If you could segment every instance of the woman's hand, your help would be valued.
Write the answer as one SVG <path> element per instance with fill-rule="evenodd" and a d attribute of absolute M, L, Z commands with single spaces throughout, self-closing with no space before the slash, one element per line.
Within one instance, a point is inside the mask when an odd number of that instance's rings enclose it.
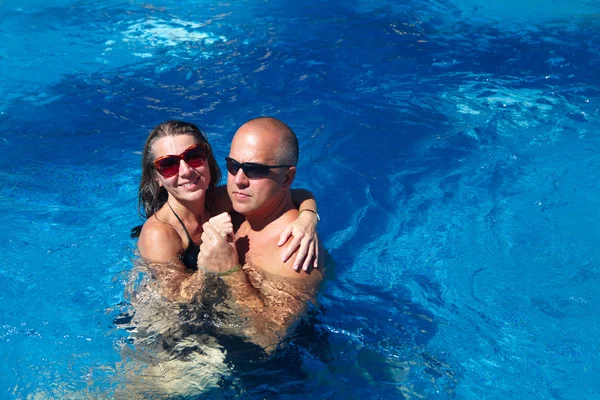
<path fill-rule="evenodd" d="M 277 246 L 283 246 L 292 235 L 293 239 L 282 254 L 282 261 L 286 262 L 298 248 L 293 269 L 298 270 L 301 268 L 306 272 L 312 264 L 313 268 L 318 268 L 319 253 L 318 238 L 316 230 L 318 220 L 316 214 L 312 212 L 299 213 L 298 219 L 282 232 Z"/>
<path fill-rule="evenodd" d="M 233 225 L 230 214 L 226 212 L 224 212 L 209 219 L 208 223 L 215 229 L 220 236 L 226 238 L 229 242 L 233 241 L 234 237 Z"/>
<path fill-rule="evenodd" d="M 237 252 L 235 245 L 231 244 L 208 222 L 203 225 L 204 232 L 201 237 L 202 243 L 200 246 L 200 253 L 198 257 L 198 265 L 199 269 L 207 270 L 217 273 L 225 272 L 230 270 L 239 263 Z"/>

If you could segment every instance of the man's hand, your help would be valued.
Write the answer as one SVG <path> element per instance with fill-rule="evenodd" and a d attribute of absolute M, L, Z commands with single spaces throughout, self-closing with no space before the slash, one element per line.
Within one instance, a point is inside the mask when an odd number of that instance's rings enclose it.
<path fill-rule="evenodd" d="M 319 254 L 318 237 L 316 230 L 317 222 L 317 218 L 315 214 L 310 212 L 306 212 L 299 215 L 297 220 L 284 230 L 280 235 L 278 246 L 283 246 L 292 235 L 293 239 L 282 254 L 282 261 L 286 262 L 298 248 L 294 264 L 294 269 L 298 271 L 301 267 L 304 271 L 308 270 L 311 263 L 314 269 L 318 267 Z"/>
<path fill-rule="evenodd" d="M 209 219 L 208 223 L 215 229 L 220 236 L 225 238 L 231 242 L 234 238 L 233 225 L 230 214 L 226 212 L 220 214 Z"/>
<path fill-rule="evenodd" d="M 202 243 L 200 246 L 200 253 L 198 257 L 198 268 L 218 273 L 229 271 L 230 269 L 239 264 L 237 251 L 234 245 L 227 242 L 226 238 L 222 237 L 208 221 L 203 226 L 204 231 L 201 237 Z"/>

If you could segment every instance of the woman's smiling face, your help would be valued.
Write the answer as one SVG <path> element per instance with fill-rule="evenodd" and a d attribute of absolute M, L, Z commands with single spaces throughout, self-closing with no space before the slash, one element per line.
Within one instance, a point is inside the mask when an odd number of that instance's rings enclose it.
<path fill-rule="evenodd" d="M 207 161 L 197 168 L 192 167 L 183 160 L 179 160 L 179 172 L 171 177 L 166 178 L 155 171 L 155 178 L 159 184 L 165 188 L 169 194 L 178 200 L 183 201 L 190 201 L 199 200 L 205 196 L 210 180 L 210 172 Z M 168 155 L 179 155 L 191 146 L 199 143 L 192 135 L 183 134 L 185 135 L 165 136 L 155 141 L 152 145 L 152 152 L 155 159 Z"/>

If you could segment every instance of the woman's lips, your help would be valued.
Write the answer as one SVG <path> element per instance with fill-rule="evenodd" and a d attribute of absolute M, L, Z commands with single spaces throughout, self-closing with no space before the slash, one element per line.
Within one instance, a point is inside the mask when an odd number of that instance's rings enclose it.
<path fill-rule="evenodd" d="M 200 175 L 196 180 L 191 182 L 187 182 L 183 184 L 178 185 L 186 189 L 192 189 L 196 187 L 199 182 L 200 178 Z"/>

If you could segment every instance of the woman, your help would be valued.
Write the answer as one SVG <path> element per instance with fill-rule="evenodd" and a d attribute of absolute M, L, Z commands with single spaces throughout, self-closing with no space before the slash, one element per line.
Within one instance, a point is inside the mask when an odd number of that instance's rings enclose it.
<path fill-rule="evenodd" d="M 141 256 L 152 264 L 152 272 L 163 283 L 164 295 L 173 299 L 189 298 L 199 251 L 199 244 L 203 231 L 202 225 L 209 221 L 221 235 L 231 235 L 243 220 L 242 216 L 234 214 L 225 187 L 216 187 L 221 175 L 210 146 L 203 133 L 193 124 L 180 121 L 167 121 L 156 126 L 151 132 L 145 144 L 142 156 L 142 178 L 139 191 L 139 206 L 143 211 L 142 216 L 147 218 L 139 234 L 138 247 Z M 295 236 L 284 254 L 285 260 L 290 257 L 300 244 L 296 265 L 306 267 L 317 258 L 315 241 L 316 215 L 316 204 L 307 191 L 293 190 L 292 194 L 296 204 L 301 203 L 299 208 L 314 211 L 301 214 L 296 222 L 281 234 L 280 244 L 285 243 L 289 236 Z"/>

